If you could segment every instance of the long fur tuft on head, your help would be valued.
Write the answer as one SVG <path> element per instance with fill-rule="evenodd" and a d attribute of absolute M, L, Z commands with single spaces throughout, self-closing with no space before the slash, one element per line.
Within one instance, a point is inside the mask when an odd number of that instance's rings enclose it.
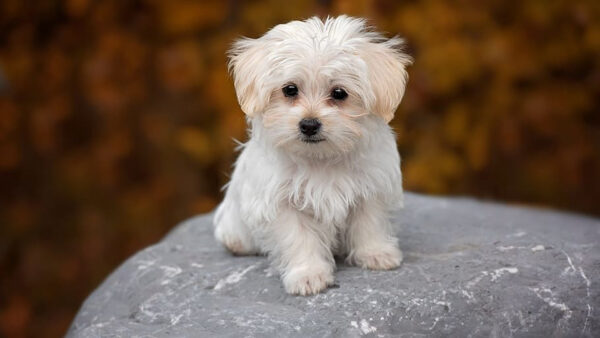
<path fill-rule="evenodd" d="M 362 103 L 368 111 L 381 117 L 387 122 L 391 120 L 403 96 L 408 76 L 405 68 L 412 63 L 411 57 L 404 53 L 404 41 L 396 36 L 389 39 L 374 31 L 364 19 L 340 16 L 335 18 L 329 17 L 324 20 L 314 17 L 304 21 L 294 21 L 276 26 L 263 36 L 257 39 L 243 38 L 237 40 L 229 51 L 229 69 L 233 77 L 237 95 L 242 109 L 250 118 L 262 112 L 268 104 L 274 91 L 279 90 L 284 78 L 308 80 L 315 72 L 337 76 L 362 99 Z"/>

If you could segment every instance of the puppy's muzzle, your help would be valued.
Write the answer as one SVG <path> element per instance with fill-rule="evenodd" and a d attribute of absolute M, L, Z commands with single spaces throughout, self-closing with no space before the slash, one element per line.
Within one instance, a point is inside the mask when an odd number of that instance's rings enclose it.
<path fill-rule="evenodd" d="M 321 122 L 317 119 L 302 119 L 299 123 L 299 129 L 302 134 L 308 137 L 310 137 L 318 133 L 321 127 Z"/>

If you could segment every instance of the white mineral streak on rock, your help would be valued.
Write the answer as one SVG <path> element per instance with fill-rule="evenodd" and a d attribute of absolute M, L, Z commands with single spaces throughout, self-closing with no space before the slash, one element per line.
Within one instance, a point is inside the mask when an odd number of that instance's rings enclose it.
<path fill-rule="evenodd" d="M 468 301 L 473 300 L 474 298 L 474 294 L 471 292 L 467 291 L 463 289 L 460 290 L 462 294 L 466 297 L 467 297 Z"/>
<path fill-rule="evenodd" d="M 492 282 L 496 281 L 499 277 L 506 273 L 515 274 L 519 272 L 518 268 L 512 267 L 504 267 L 506 268 L 502 268 L 494 270 L 491 274 L 491 280 Z"/>
<path fill-rule="evenodd" d="M 436 325 L 439 321 L 440 319 L 439 317 L 435 317 L 434 320 L 433 324 L 428 328 L 428 330 L 432 330 Z"/>
<path fill-rule="evenodd" d="M 590 296 L 590 292 L 591 282 L 590 280 L 585 273 L 581 266 L 580 265 L 579 270 L 581 276 L 584 280 L 586 284 L 586 290 L 588 301 L 589 301 Z M 592 314 L 593 308 L 588 302 L 587 304 L 587 313 L 583 328 L 582 333 L 585 333 L 589 327 L 588 328 L 589 320 L 590 319 Z"/>
<path fill-rule="evenodd" d="M 153 306 L 155 302 L 159 304 L 161 295 L 159 294 L 154 294 L 140 305 L 139 309 L 142 314 L 146 315 L 151 323 L 155 321 L 161 313 L 153 311 L 154 306 Z"/>
<path fill-rule="evenodd" d="M 569 266 L 564 269 L 562 273 L 562 275 L 566 275 L 567 274 L 571 275 L 575 273 L 577 269 L 575 267 L 570 256 L 563 250 L 561 250 L 564 255 L 566 256 Z"/>
<path fill-rule="evenodd" d="M 572 317 L 572 312 L 569 308 L 565 303 L 561 303 L 555 296 L 551 290 L 551 289 L 544 287 L 540 288 L 530 288 L 536 295 L 539 298 L 552 307 L 562 311 L 565 314 L 561 320 L 567 320 Z M 543 296 L 544 293 L 550 296 Z"/>
<path fill-rule="evenodd" d="M 517 232 L 509 235 L 506 237 L 514 237 L 519 238 L 524 236 L 528 234 L 524 231 L 519 231 Z"/>
<path fill-rule="evenodd" d="M 177 325 L 183 316 L 189 316 L 192 310 L 188 309 L 177 315 L 172 315 L 170 316 L 171 320 L 171 325 Z"/>
<path fill-rule="evenodd" d="M 191 263 L 191 266 L 197 268 L 203 268 L 204 266 L 203 264 L 193 263 Z"/>
<path fill-rule="evenodd" d="M 503 267 L 505 268 L 500 268 L 493 271 L 491 273 L 487 271 L 481 271 L 480 275 L 467 282 L 465 286 L 468 289 L 470 289 L 480 282 L 485 276 L 491 276 L 490 281 L 494 282 L 500 277 L 506 273 L 515 274 L 519 272 L 518 268 L 514 267 Z M 473 295 L 465 290 L 461 290 L 462 294 L 466 296 L 467 298 L 472 299 Z"/>
<path fill-rule="evenodd" d="M 368 321 L 365 319 L 361 319 L 360 324 L 360 329 L 364 335 L 365 334 L 371 333 L 376 331 L 378 329 L 375 327 L 370 325 Z"/>
<path fill-rule="evenodd" d="M 263 273 L 264 271 L 266 277 L 271 277 L 275 274 L 275 270 L 273 268 L 269 267 L 263 270 Z"/>
<path fill-rule="evenodd" d="M 500 251 L 507 251 L 519 249 L 528 249 L 528 247 L 524 246 L 500 246 L 496 248 Z"/>
<path fill-rule="evenodd" d="M 592 314 L 593 308 L 590 304 L 587 304 L 587 309 L 588 309 L 586 318 L 582 332 L 585 333 L 589 327 L 588 326 L 589 320 Z"/>
<path fill-rule="evenodd" d="M 233 272 L 225 278 L 218 281 L 214 288 L 216 290 L 218 290 L 224 287 L 225 285 L 230 284 L 234 284 L 239 282 L 245 274 L 257 267 L 257 264 L 253 265 L 252 265 L 241 271 L 237 271 Z"/>
<path fill-rule="evenodd" d="M 93 326 L 97 328 L 101 328 L 106 326 L 112 323 L 109 321 L 106 322 L 102 322 L 93 324 Z"/>
<path fill-rule="evenodd" d="M 488 275 L 489 273 L 486 271 L 482 271 L 480 276 L 477 277 L 468 282 L 467 281 L 466 287 L 469 289 L 476 285 L 478 283 L 483 279 L 483 277 Z"/>
<path fill-rule="evenodd" d="M 434 299 L 433 302 L 434 304 L 439 305 L 446 307 L 447 307 L 448 311 L 452 310 L 451 309 L 451 303 L 447 301 L 446 300 L 446 292 L 444 289 L 442 292 L 442 299 L 440 300 Z"/>
<path fill-rule="evenodd" d="M 166 277 L 171 278 L 181 273 L 182 271 L 182 269 L 180 267 L 176 266 L 170 266 L 162 265 L 164 266 L 160 266 L 160 269 L 164 271 Z"/>
<path fill-rule="evenodd" d="M 585 273 L 581 266 L 577 269 L 574 264 L 570 256 L 563 250 L 560 251 L 566 256 L 568 264 L 565 268 L 561 274 L 562 276 L 569 275 L 574 275 L 578 270 L 580 275 L 584 281 L 586 286 L 586 294 L 589 301 L 590 296 L 590 292 L 591 282 Z M 588 330 L 589 319 L 590 319 L 592 315 L 593 307 L 587 302 L 587 312 L 583 327 L 582 332 L 583 333 Z M 568 320 L 571 316 L 572 311 L 567 308 L 568 312 L 563 319 Z"/>
<path fill-rule="evenodd" d="M 507 312 L 503 312 L 502 314 L 507 321 L 508 327 L 510 333 L 510 337 L 514 337 L 513 336 L 517 330 L 513 328 L 511 317 Z"/>
<path fill-rule="evenodd" d="M 176 325 L 180 320 L 183 316 L 185 314 L 181 313 L 183 314 L 175 315 L 170 315 L 170 324 L 172 325 Z"/>
<path fill-rule="evenodd" d="M 412 298 L 414 299 L 410 299 L 409 302 L 408 306 L 406 308 L 406 312 L 409 312 L 412 308 L 416 306 L 419 307 L 424 304 L 426 300 L 422 298 Z"/>
<path fill-rule="evenodd" d="M 587 297 L 590 297 L 590 293 L 591 281 L 589 280 L 581 266 L 580 265 L 579 270 L 581 276 L 584 280 L 586 284 Z"/>
<path fill-rule="evenodd" d="M 138 264 L 137 269 L 140 270 L 144 270 L 152 266 L 156 263 L 156 260 L 141 260 L 137 262 Z"/>
<path fill-rule="evenodd" d="M 515 246 L 509 245 L 511 246 L 498 246 L 497 249 L 502 252 L 514 250 L 522 250 L 529 249 L 533 252 L 540 251 L 542 251 L 546 249 L 543 245 L 537 245 L 531 248 L 530 248 L 526 246 Z"/>
<path fill-rule="evenodd" d="M 182 268 L 175 266 L 175 267 L 163 265 L 164 266 L 160 266 L 160 269 L 164 271 L 164 275 L 165 279 L 161 282 L 161 285 L 165 285 L 169 283 L 170 282 L 172 278 L 176 276 L 182 272 Z"/>

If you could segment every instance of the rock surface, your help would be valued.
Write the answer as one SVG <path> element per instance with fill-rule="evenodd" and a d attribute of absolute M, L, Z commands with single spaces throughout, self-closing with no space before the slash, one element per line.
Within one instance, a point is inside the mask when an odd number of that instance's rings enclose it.
<path fill-rule="evenodd" d="M 352 337 L 364 335 L 378 337 L 401 336 L 577 336 L 600 337 L 600 220 L 574 215 L 524 208 L 511 207 L 465 199 L 428 197 L 407 193 L 406 207 L 397 214 L 395 221 L 405 258 L 403 266 L 395 271 L 368 271 L 338 263 L 335 286 L 316 296 L 304 297 L 286 295 L 278 276 L 265 257 L 232 257 L 212 237 L 211 214 L 193 218 L 176 227 L 163 241 L 136 254 L 115 271 L 84 303 L 67 334 L 71 337 L 160 337 L 165 336 L 188 337 L 238 336 L 253 337 L 311 337 L 331 336 Z"/>

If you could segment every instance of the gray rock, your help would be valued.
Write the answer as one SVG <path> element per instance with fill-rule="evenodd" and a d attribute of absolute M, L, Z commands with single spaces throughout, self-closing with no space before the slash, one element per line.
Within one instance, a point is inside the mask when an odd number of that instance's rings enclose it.
<path fill-rule="evenodd" d="M 84 303 L 68 332 L 70 337 L 160 337 L 165 336 L 188 337 L 218 336 L 237 337 L 298 337 L 331 336 L 352 337 L 364 335 L 384 337 L 395 336 L 600 336 L 600 221 L 588 217 L 453 198 L 434 198 L 407 193 L 405 209 L 399 212 L 395 221 L 405 258 L 403 266 L 395 271 L 370 271 L 338 263 L 335 286 L 324 293 L 309 297 L 287 295 L 278 276 L 265 257 L 232 257 L 212 237 L 211 215 L 198 216 L 176 227 L 163 241 L 136 254 L 115 271 Z"/>

